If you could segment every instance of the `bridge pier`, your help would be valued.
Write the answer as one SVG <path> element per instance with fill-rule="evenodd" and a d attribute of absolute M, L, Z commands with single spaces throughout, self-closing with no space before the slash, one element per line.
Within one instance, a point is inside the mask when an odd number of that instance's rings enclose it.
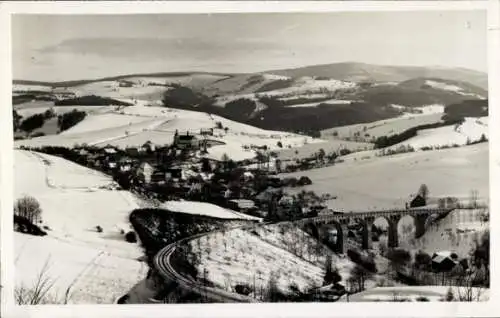
<path fill-rule="evenodd" d="M 390 248 L 394 248 L 399 246 L 398 237 L 398 223 L 401 218 L 401 215 L 390 215 L 388 219 L 389 223 L 388 234 L 388 247 Z"/>
<path fill-rule="evenodd" d="M 429 214 L 425 213 L 423 214 L 416 215 L 412 218 L 414 218 L 415 234 L 415 238 L 419 238 L 423 236 L 426 230 L 425 225 L 427 220 L 429 216 Z"/>
<path fill-rule="evenodd" d="M 375 217 L 366 217 L 363 222 L 362 239 L 362 248 L 365 249 L 371 249 L 372 247 L 372 234 L 371 232 Z"/>
<path fill-rule="evenodd" d="M 339 222 L 336 227 L 337 228 L 336 245 L 334 252 L 338 253 L 339 254 L 345 254 L 346 252 L 346 244 L 348 237 L 347 238 L 348 231 L 347 220 L 340 220 L 340 224 Z"/>

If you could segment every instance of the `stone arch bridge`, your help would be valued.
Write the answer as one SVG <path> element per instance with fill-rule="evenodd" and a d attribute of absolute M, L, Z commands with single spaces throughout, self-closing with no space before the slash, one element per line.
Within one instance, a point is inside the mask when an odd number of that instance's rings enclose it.
<path fill-rule="evenodd" d="M 388 246 L 393 248 L 399 246 L 398 237 L 398 224 L 401 219 L 406 216 L 412 216 L 415 228 L 415 237 L 419 238 L 425 233 L 427 224 L 431 217 L 438 219 L 442 218 L 456 208 L 421 208 L 398 210 L 388 210 L 364 212 L 335 213 L 299 220 L 292 223 L 303 227 L 319 240 L 321 235 L 320 230 L 321 226 L 331 225 L 335 227 L 337 231 L 337 236 L 335 246 L 335 252 L 344 254 L 349 231 L 348 226 L 354 223 L 360 224 L 362 228 L 361 233 L 362 248 L 367 249 L 371 248 L 372 242 L 372 226 L 377 218 L 384 218 L 388 224 Z"/>

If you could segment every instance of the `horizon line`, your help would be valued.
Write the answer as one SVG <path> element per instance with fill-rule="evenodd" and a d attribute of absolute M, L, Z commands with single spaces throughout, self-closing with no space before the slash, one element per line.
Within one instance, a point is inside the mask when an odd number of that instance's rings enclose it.
<path fill-rule="evenodd" d="M 484 71 L 468 67 L 456 66 L 428 65 L 392 65 L 372 63 L 351 61 L 345 61 L 343 62 L 338 62 L 315 64 L 306 64 L 306 65 L 268 70 L 255 71 L 251 72 L 223 72 L 203 70 L 193 71 L 185 70 L 187 71 L 164 71 L 154 72 L 118 74 L 100 77 L 90 78 L 69 79 L 65 80 L 53 81 L 36 80 L 16 78 L 12 78 L 12 82 L 21 82 L 19 81 L 38 83 L 51 84 L 58 84 L 74 82 L 85 82 L 100 81 L 116 79 L 127 77 L 142 76 L 148 76 L 166 74 L 170 74 L 172 75 L 179 74 L 179 76 L 190 74 L 210 74 L 226 76 L 231 76 L 255 74 L 268 73 L 318 66 L 324 66 L 344 64 L 356 64 L 373 65 L 382 67 L 409 68 L 424 68 L 459 69 L 481 73 L 488 76 L 488 70 Z"/>

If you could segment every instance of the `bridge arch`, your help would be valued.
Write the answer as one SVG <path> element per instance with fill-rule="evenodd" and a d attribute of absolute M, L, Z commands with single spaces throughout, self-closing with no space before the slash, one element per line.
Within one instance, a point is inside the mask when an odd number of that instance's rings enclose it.
<path fill-rule="evenodd" d="M 398 228 L 398 234 L 402 239 L 407 240 L 408 240 L 415 237 L 416 235 L 416 230 L 419 225 L 417 224 L 418 222 L 417 218 L 415 216 L 408 214 L 404 215 L 402 215 L 398 222 L 397 226 Z"/>
<path fill-rule="evenodd" d="M 387 235 L 387 247 L 392 248 L 399 246 L 398 237 L 398 223 L 401 217 L 399 214 L 392 214 L 390 215 L 383 215 L 375 216 L 373 224 L 378 227 L 382 229 L 382 233 Z"/>

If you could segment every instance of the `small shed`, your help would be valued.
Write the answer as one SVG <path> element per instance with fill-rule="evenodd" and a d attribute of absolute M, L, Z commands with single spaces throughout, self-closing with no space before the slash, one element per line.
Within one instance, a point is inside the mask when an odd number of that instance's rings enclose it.
<path fill-rule="evenodd" d="M 432 257 L 431 264 L 431 266 L 434 271 L 441 272 L 447 272 L 453 269 L 458 263 L 455 259 L 452 258 L 453 254 L 454 253 L 446 252 L 440 252 L 438 253 L 434 253 Z"/>

